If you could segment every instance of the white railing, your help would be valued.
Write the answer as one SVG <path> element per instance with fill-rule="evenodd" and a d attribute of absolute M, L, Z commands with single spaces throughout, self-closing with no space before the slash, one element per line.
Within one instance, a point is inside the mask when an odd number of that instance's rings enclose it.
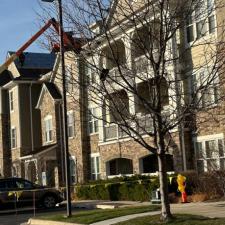
<path fill-rule="evenodd" d="M 105 139 L 106 141 L 120 139 L 120 138 L 124 138 L 129 136 L 125 131 L 116 124 L 109 124 L 111 125 L 107 125 L 104 127 L 105 131 L 104 129 Z"/>
<path fill-rule="evenodd" d="M 134 59 L 135 67 L 137 75 L 146 74 L 148 74 L 150 67 L 149 60 L 145 57 L 147 56 L 143 55 Z"/>
<path fill-rule="evenodd" d="M 137 118 L 136 127 L 137 131 L 141 134 L 147 134 L 145 133 L 153 131 L 153 120 L 150 115 L 144 115 L 146 116 L 141 116 Z"/>
<path fill-rule="evenodd" d="M 130 136 L 129 133 L 132 131 L 129 131 L 129 126 L 131 126 L 131 123 L 129 123 L 127 128 L 124 125 L 124 128 L 119 127 L 119 125 L 115 124 L 106 125 L 104 128 L 104 137 L 105 141 L 107 141 L 119 139 L 126 138 Z M 145 134 L 148 132 L 154 131 L 153 130 L 153 121 L 149 114 L 145 116 L 141 116 L 136 119 L 136 121 L 132 121 L 134 129 L 136 126 L 136 129 L 139 133 L 144 135 Z M 125 130 L 125 129 L 127 129 L 127 133 Z"/>

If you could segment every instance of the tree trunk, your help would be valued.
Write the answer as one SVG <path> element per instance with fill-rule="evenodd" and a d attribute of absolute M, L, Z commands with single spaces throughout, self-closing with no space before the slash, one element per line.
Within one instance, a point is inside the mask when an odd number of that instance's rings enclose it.
<path fill-rule="evenodd" d="M 164 136 L 162 133 L 160 127 L 161 129 L 162 122 L 160 117 L 158 123 L 157 137 L 158 135 L 157 143 L 158 151 L 157 149 L 158 156 L 157 154 L 158 159 L 159 175 L 160 190 L 161 198 L 161 218 L 163 221 L 167 221 L 172 218 L 172 215 L 170 210 L 170 206 L 168 192 L 168 186 L 167 171 L 166 164 L 165 145 Z"/>
<path fill-rule="evenodd" d="M 172 215 L 170 210 L 170 206 L 168 192 L 168 184 L 166 166 L 166 162 L 165 153 L 163 152 L 159 154 L 158 155 L 159 175 L 160 188 L 161 200 L 161 218 L 163 221 L 167 221 L 168 219 L 172 218 Z"/>

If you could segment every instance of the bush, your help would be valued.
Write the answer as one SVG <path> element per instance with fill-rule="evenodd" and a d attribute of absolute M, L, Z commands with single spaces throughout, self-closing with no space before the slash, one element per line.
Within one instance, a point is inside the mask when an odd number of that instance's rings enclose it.
<path fill-rule="evenodd" d="M 121 200 L 144 201 L 149 201 L 151 196 L 151 192 L 159 187 L 159 183 L 158 178 L 152 178 L 145 176 L 135 176 L 131 177 L 125 177 L 110 179 L 112 180 L 90 182 L 87 184 L 76 186 L 75 189 L 76 195 L 78 199 L 85 199 L 96 200 L 94 199 L 103 200 Z"/>
<path fill-rule="evenodd" d="M 154 177 L 137 175 L 130 177 L 122 177 L 105 180 L 93 181 L 83 185 L 75 187 L 75 192 L 78 199 L 86 199 L 111 200 L 120 200 L 143 201 L 150 201 L 152 191 L 159 188 L 159 181 L 158 177 Z M 218 198 L 224 196 L 225 188 L 225 171 L 215 171 L 199 174 L 194 171 L 190 171 L 181 173 L 186 177 L 186 191 L 189 196 L 190 201 L 203 201 L 209 199 L 213 199 Z M 178 175 L 174 174 L 170 180 L 168 179 L 170 198 L 171 202 L 178 202 L 177 196 L 181 196 L 178 190 L 178 186 L 176 180 Z"/>

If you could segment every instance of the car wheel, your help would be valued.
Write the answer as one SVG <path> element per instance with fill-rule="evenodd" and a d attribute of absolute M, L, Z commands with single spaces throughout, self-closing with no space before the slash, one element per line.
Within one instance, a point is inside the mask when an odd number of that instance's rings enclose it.
<path fill-rule="evenodd" d="M 43 202 L 42 203 L 45 208 L 54 208 L 56 205 L 56 198 L 52 195 L 46 195 L 45 197 L 44 195 Z"/>

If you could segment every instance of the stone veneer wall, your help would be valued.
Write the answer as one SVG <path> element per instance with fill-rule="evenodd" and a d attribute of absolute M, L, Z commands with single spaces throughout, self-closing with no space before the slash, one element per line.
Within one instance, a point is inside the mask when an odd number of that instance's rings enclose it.
<path fill-rule="evenodd" d="M 101 143 L 98 142 L 98 134 L 95 134 L 90 136 L 90 143 L 91 153 L 98 153 L 100 154 L 101 172 L 101 177 L 104 178 L 106 177 L 106 162 L 116 158 L 124 158 L 131 159 L 133 162 L 133 173 L 136 174 L 140 173 L 140 159 L 152 153 L 150 152 L 138 143 L 133 140 L 126 139 L 118 141 L 113 141 L 109 142 Z M 175 171 L 179 171 L 182 170 L 182 158 L 180 150 L 179 141 L 179 139 L 176 132 L 172 135 L 173 140 L 171 143 L 169 153 L 173 155 L 174 159 L 174 165 Z M 188 142 L 186 146 L 187 151 L 189 151 L 191 146 Z"/>

